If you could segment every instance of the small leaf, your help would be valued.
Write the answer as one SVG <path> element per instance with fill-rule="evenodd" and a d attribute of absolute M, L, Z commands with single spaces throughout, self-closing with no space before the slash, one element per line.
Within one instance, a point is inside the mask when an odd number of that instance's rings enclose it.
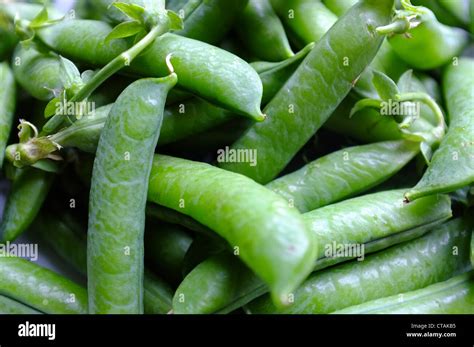
<path fill-rule="evenodd" d="M 78 69 L 73 62 L 61 56 L 59 56 L 59 57 L 61 64 L 61 71 L 60 77 L 64 88 L 67 89 L 71 88 L 74 84 L 77 84 L 82 82 L 81 75 Z"/>
<path fill-rule="evenodd" d="M 373 108 L 380 109 L 382 101 L 381 100 L 373 99 L 362 99 L 355 103 L 355 104 L 351 110 L 349 117 L 350 118 L 356 113 L 366 108 Z"/>
<path fill-rule="evenodd" d="M 426 142 L 424 141 L 420 143 L 420 150 L 423 157 L 428 166 L 429 165 L 430 165 L 431 160 L 433 153 L 433 152 L 430 145 Z"/>
<path fill-rule="evenodd" d="M 135 45 L 147 35 L 147 32 L 143 29 L 136 35 L 134 40 L 133 45 Z M 141 54 L 145 53 L 143 52 L 145 51 L 153 45 L 150 45 L 142 51 Z"/>
<path fill-rule="evenodd" d="M 44 7 L 42 9 L 31 22 L 30 25 L 31 27 L 35 27 L 40 26 L 48 21 L 48 14 L 47 9 L 48 8 Z"/>
<path fill-rule="evenodd" d="M 143 16 L 145 12 L 145 8 L 135 4 L 126 3 L 122 2 L 115 2 L 111 4 L 124 14 L 130 18 L 135 20 L 139 22 L 143 22 Z"/>
<path fill-rule="evenodd" d="M 172 11 L 168 10 L 167 13 L 169 20 L 169 29 L 172 30 L 182 30 L 184 26 L 184 24 L 182 19 L 179 15 Z"/>
<path fill-rule="evenodd" d="M 411 70 L 408 70 L 404 73 L 402 75 L 399 79 L 397 85 L 400 92 L 402 93 L 411 91 L 412 80 L 413 76 L 413 70 L 409 69 Z"/>
<path fill-rule="evenodd" d="M 97 72 L 92 70 L 86 70 L 81 74 L 81 78 L 83 82 L 87 84 L 94 76 Z"/>
<path fill-rule="evenodd" d="M 59 164 L 51 160 L 45 159 L 37 162 L 30 166 L 46 172 L 57 173 L 61 170 L 60 166 Z"/>
<path fill-rule="evenodd" d="M 138 33 L 143 30 L 143 25 L 136 21 L 128 21 L 130 22 L 125 22 L 118 25 L 109 33 L 105 39 L 105 43 L 107 43 L 114 39 L 118 39 L 132 36 Z"/>
<path fill-rule="evenodd" d="M 387 100 L 393 99 L 394 101 L 396 95 L 399 94 L 398 88 L 394 81 L 388 77 L 388 76 L 381 72 L 373 69 L 373 83 L 378 93 L 382 100 L 389 101 Z"/>
<path fill-rule="evenodd" d="M 44 117 L 47 118 L 48 118 L 56 114 L 58 102 L 59 104 L 61 101 L 62 100 L 58 97 L 56 97 L 49 101 L 44 111 Z"/>

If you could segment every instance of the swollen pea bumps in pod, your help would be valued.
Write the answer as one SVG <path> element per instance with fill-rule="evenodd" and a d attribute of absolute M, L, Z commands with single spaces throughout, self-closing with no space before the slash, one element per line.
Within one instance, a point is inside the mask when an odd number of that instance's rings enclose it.
<path fill-rule="evenodd" d="M 231 148 L 235 150 L 248 149 L 256 150 L 258 157 L 258 165 L 250 166 L 246 163 L 220 163 L 221 168 L 241 173 L 261 183 L 266 183 L 276 177 L 298 151 L 321 126 L 350 91 L 357 78 L 375 56 L 383 38 L 375 32 L 375 27 L 387 24 L 391 17 L 393 0 L 362 0 L 340 19 L 316 45 L 292 76 L 264 110 L 268 117 L 265 122 L 252 126 Z"/>
<path fill-rule="evenodd" d="M 297 313 L 301 314 L 316 313 L 328 313 L 368 301 L 422 288 L 434 283 L 446 280 L 457 274 L 467 271 L 471 266 L 469 259 L 469 244 L 471 236 L 471 227 L 460 218 L 449 222 L 420 238 L 391 248 L 385 251 L 366 257 L 363 262 L 352 262 L 312 274 L 295 293 L 293 305 L 283 308 L 276 308 L 266 295 L 249 304 L 248 308 L 251 313 Z"/>
<path fill-rule="evenodd" d="M 211 102 L 242 115 L 258 120 L 263 120 L 264 116 L 260 110 L 260 105 L 262 93 L 262 85 L 257 73 L 244 61 L 238 57 L 226 51 L 199 41 L 168 33 L 157 38 L 146 51 L 132 62 L 130 70 L 143 76 L 158 77 L 166 76 L 168 72 L 165 60 L 168 54 L 172 53 L 172 62 L 179 79 L 179 86 Z M 105 38 L 113 29 L 107 24 L 99 21 L 87 20 L 68 20 L 37 30 L 37 36 L 48 46 L 61 55 L 93 65 L 104 65 L 129 48 L 127 40 L 119 39 L 104 43 Z"/>
<path fill-rule="evenodd" d="M 5 149 L 11 130 L 14 118 L 14 113 L 16 98 L 16 88 L 12 72 L 7 63 L 0 63 L 0 169 L 2 168 L 3 164 Z"/>
<path fill-rule="evenodd" d="M 446 68 L 443 79 L 444 96 L 447 104 L 449 119 L 449 126 L 448 131 L 432 158 L 431 162 L 421 180 L 416 186 L 406 193 L 406 199 L 413 200 L 431 194 L 443 192 L 450 192 L 474 182 L 474 109 L 471 104 L 474 97 L 474 60 L 470 58 L 460 58 Z"/>
<path fill-rule="evenodd" d="M 408 240 L 414 239 L 424 234 L 434 225 L 438 224 L 451 217 L 450 200 L 448 196 L 429 196 L 410 204 L 403 204 L 403 190 L 395 190 L 366 195 L 314 210 L 302 215 L 318 241 L 317 248 L 318 257 L 313 270 L 319 270 L 357 257 L 356 251 L 346 257 L 326 257 L 325 250 L 328 245 L 339 244 L 363 245 L 363 255 L 381 250 Z M 268 291 L 267 287 L 233 255 L 225 253 L 205 260 L 190 272 L 178 288 L 173 301 L 173 309 L 175 313 L 196 313 L 231 312 Z M 179 300 L 183 295 L 187 299 Z"/>
<path fill-rule="evenodd" d="M 111 110 L 101 134 L 94 164 L 89 205 L 88 251 L 88 274 L 89 308 L 91 313 L 143 313 L 143 236 L 144 230 L 146 197 L 153 154 L 159 137 L 163 116 L 163 111 L 167 93 L 177 83 L 177 75 L 173 72 L 167 77 L 159 79 L 144 79 L 134 82 L 122 92 Z"/>
<path fill-rule="evenodd" d="M 300 214 L 281 197 L 244 176 L 226 171 L 207 164 L 160 155 L 155 157 L 151 174 L 148 195 L 148 200 L 188 215 L 214 230 L 228 242 L 250 268 L 269 285 L 275 303 L 287 303 L 290 294 L 310 272 L 315 260 L 315 240 L 307 228 Z"/>

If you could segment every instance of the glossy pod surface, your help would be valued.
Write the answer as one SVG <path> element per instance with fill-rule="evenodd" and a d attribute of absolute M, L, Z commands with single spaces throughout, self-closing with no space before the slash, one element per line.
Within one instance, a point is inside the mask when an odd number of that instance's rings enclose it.
<path fill-rule="evenodd" d="M 385 251 L 369 256 L 362 262 L 352 262 L 314 273 L 304 283 L 294 294 L 294 303 L 286 308 L 276 308 L 267 297 L 262 297 L 249 304 L 248 310 L 253 313 L 297 313 L 301 314 L 320 313 L 328 313 L 368 301 L 425 287 L 436 282 L 443 281 L 470 268 L 468 249 L 472 229 L 463 221 L 458 219 L 449 222 L 418 239 L 396 246 Z M 453 255 L 453 247 L 456 247 L 457 253 Z"/>
<path fill-rule="evenodd" d="M 315 257 L 315 242 L 298 212 L 288 206 L 284 199 L 242 175 L 231 173 L 206 164 L 162 155 L 155 157 L 149 183 L 148 200 L 188 215 L 212 229 L 229 242 L 232 248 L 236 249 L 244 262 L 270 286 L 275 302 L 286 302 L 288 294 L 300 283 L 311 270 Z M 258 200 L 258 204 L 248 204 Z"/>
<path fill-rule="evenodd" d="M 168 69 L 165 62 L 168 54 L 172 53 L 171 61 L 179 78 L 179 85 L 185 89 L 198 95 L 207 100 L 237 113 L 256 119 L 262 119 L 260 104 L 262 93 L 262 85 L 257 73 L 244 61 L 235 55 L 218 48 L 199 41 L 168 33 L 157 38 L 144 54 L 138 57 L 132 62 L 130 69 L 134 72 L 146 77 L 162 77 L 168 75 Z M 61 54 L 72 59 L 76 59 L 92 65 L 104 65 L 130 47 L 126 40 L 114 40 L 106 44 L 103 39 L 112 31 L 108 24 L 91 20 L 68 20 L 58 24 L 47 27 L 38 31 L 38 35 L 45 44 Z"/>
<path fill-rule="evenodd" d="M 355 80 L 375 56 L 383 38 L 373 31 L 376 26 L 387 24 L 390 20 L 393 2 L 389 0 L 378 1 L 364 0 L 354 7 L 332 27 L 324 37 L 320 40 L 291 77 L 265 109 L 268 118 L 260 124 L 255 124 L 238 140 L 232 146 L 233 150 L 252 149 L 258 153 L 258 165 L 250 167 L 244 163 L 220 163 L 222 168 L 243 174 L 261 183 L 267 183 L 276 177 L 297 152 L 320 127 L 349 92 Z M 344 67 L 345 57 L 352 63 Z"/>
<path fill-rule="evenodd" d="M 38 311 L 18 302 L 9 298 L 5 296 L 0 295 L 0 314 L 40 314 L 42 313 Z"/>
<path fill-rule="evenodd" d="M 16 99 L 16 88 L 12 72 L 7 63 L 0 63 L 0 169 L 2 168 L 3 164 L 5 149 L 7 143 L 14 119 L 14 114 Z"/>

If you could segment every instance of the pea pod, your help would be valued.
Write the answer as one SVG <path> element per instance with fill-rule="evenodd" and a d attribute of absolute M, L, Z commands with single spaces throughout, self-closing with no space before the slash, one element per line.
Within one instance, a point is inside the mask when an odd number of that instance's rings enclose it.
<path fill-rule="evenodd" d="M 439 22 L 433 12 L 424 7 L 419 7 L 421 12 L 420 17 L 420 24 L 409 32 L 409 39 L 407 35 L 393 35 L 389 37 L 388 41 L 395 52 L 406 62 L 415 68 L 425 70 L 433 69 L 441 66 L 449 62 L 453 57 L 457 56 L 468 43 L 468 33 L 460 28 L 450 27 Z"/>
<path fill-rule="evenodd" d="M 439 4 L 445 9 L 455 16 L 457 20 L 465 25 L 469 24 L 469 5 L 470 1 L 468 0 L 460 0 L 456 1 L 448 0 L 438 0 Z"/>
<path fill-rule="evenodd" d="M 228 32 L 237 18 L 244 9 L 249 0 L 190 0 L 183 6 L 175 11 L 184 16 L 184 28 L 176 32 L 176 34 L 212 44 L 218 43 Z"/>
<path fill-rule="evenodd" d="M 5 149 L 13 123 L 16 98 L 16 88 L 12 72 L 7 63 L 0 63 L 0 169 L 2 168 L 3 164 Z"/>
<path fill-rule="evenodd" d="M 237 32 L 241 40 L 249 51 L 256 56 L 263 60 L 272 61 L 280 61 L 289 58 L 294 54 L 291 48 L 282 23 L 273 9 L 269 0 L 250 0 L 248 4 L 239 18 L 236 26 Z"/>
<path fill-rule="evenodd" d="M 271 301 L 265 296 L 258 299 L 248 305 L 249 312 L 256 313 L 328 313 L 365 302 L 376 299 L 422 288 L 434 283 L 446 280 L 457 274 L 464 272 L 470 268 L 468 251 L 471 229 L 465 221 L 458 219 L 449 222 L 418 239 L 391 248 L 385 251 L 366 257 L 365 262 L 352 262 L 319 272 L 313 273 L 294 294 L 294 301 L 292 305 L 286 308 L 278 308 L 272 305 Z"/>
<path fill-rule="evenodd" d="M 399 140 L 346 148 L 330 154 L 312 162 L 294 172 L 270 182 L 267 187 L 285 198 L 301 212 L 307 212 L 365 191 L 373 187 L 392 176 L 410 161 L 419 151 L 419 143 Z"/>
<path fill-rule="evenodd" d="M 369 29 L 389 22 L 393 4 L 392 0 L 373 1 L 363 0 L 355 6 L 329 30 L 327 34 L 320 40 L 295 72 L 265 109 L 268 119 L 260 124 L 255 124 L 232 146 L 232 150 L 256 149 L 259 160 L 257 166 L 250 166 L 246 163 L 220 163 L 222 168 L 243 174 L 261 183 L 266 183 L 275 178 L 297 152 L 320 127 L 349 92 L 355 80 L 375 56 L 383 38 Z M 346 58 L 352 63 L 347 66 L 343 66 Z M 350 46 L 345 43 L 351 42 Z"/>
<path fill-rule="evenodd" d="M 270 0 L 275 10 L 282 19 L 285 24 L 291 31 L 294 35 L 295 40 L 298 45 L 302 46 L 312 42 L 318 42 L 329 29 L 337 20 L 337 16 L 333 13 L 319 0 Z"/>
<path fill-rule="evenodd" d="M 51 214 L 42 215 L 36 220 L 39 234 L 55 252 L 75 269 L 83 275 L 87 275 L 87 256 L 86 251 L 87 247 L 86 232 L 69 213 L 62 213 L 60 216 Z M 147 314 L 164 314 L 169 312 L 171 308 L 172 290 L 167 283 L 153 274 L 150 270 L 145 269 L 144 278 L 144 292 L 143 296 L 144 306 L 144 312 Z"/>
<path fill-rule="evenodd" d="M 286 303 L 288 294 L 301 282 L 310 271 L 315 258 L 314 240 L 297 211 L 290 208 L 283 198 L 243 176 L 225 171 L 206 164 L 165 156 L 157 156 L 154 161 L 150 178 L 148 200 L 188 215 L 217 232 L 235 248 L 244 262 L 269 285 L 275 303 Z M 249 209 L 248 201 L 259 201 Z M 189 172 L 194 173 L 190 177 Z"/>
<path fill-rule="evenodd" d="M 474 76 L 474 60 L 467 58 L 461 58 L 458 64 L 450 66 L 445 70 L 443 88 L 449 116 L 449 127 L 448 132 L 442 141 L 440 147 L 435 151 L 430 164 L 422 179 L 416 186 L 406 193 L 406 199 L 413 200 L 431 194 L 443 192 L 450 192 L 474 182 L 474 159 L 473 155 L 474 113 L 472 107 Z"/>
<path fill-rule="evenodd" d="M 403 205 L 403 190 L 396 190 L 377 193 L 363 196 L 318 209 L 303 215 L 305 220 L 318 241 L 317 249 L 318 257 L 314 265 L 314 270 L 319 270 L 350 259 L 352 257 L 333 257 L 325 255 L 326 248 L 335 245 L 353 245 L 364 246 L 362 256 L 416 238 L 425 233 L 433 226 L 442 222 L 451 216 L 450 201 L 448 196 L 431 196 L 417 201 L 418 206 Z M 267 287 L 254 275 L 249 270 L 245 270 L 236 257 L 231 254 L 225 253 L 204 261 L 191 271 L 178 288 L 173 301 L 173 309 L 175 313 L 210 313 L 215 312 L 224 313 L 233 311 L 268 291 Z M 222 288 L 233 289 L 224 292 Z M 357 256 L 354 251 L 352 258 Z"/>
<path fill-rule="evenodd" d="M 334 312 L 336 314 L 470 314 L 474 313 L 474 275 L 472 271 L 471 272 L 455 277 L 443 282 L 430 285 L 424 288 L 409 292 L 375 300 Z"/>
<path fill-rule="evenodd" d="M 358 0 L 323 0 L 324 5 L 331 11 L 338 16 L 341 16 L 347 12 L 350 8 L 356 4 Z"/>
<path fill-rule="evenodd" d="M 0 295 L 4 295 L 23 303 L 33 308 L 45 313 L 60 314 L 83 314 L 87 313 L 87 294 L 84 288 L 65 278 L 47 269 L 41 267 L 25 259 L 13 257 L 0 257 L 0 291 Z"/>
<path fill-rule="evenodd" d="M 146 195 L 152 159 L 161 128 L 163 111 L 167 93 L 177 83 L 177 75 L 173 72 L 167 77 L 160 79 L 145 79 L 136 81 L 126 88 L 112 108 L 102 131 L 94 164 L 89 205 L 88 250 L 88 271 L 89 309 L 91 313 L 143 313 L 143 241 Z"/>
<path fill-rule="evenodd" d="M 0 295 L 0 315 L 5 314 L 40 314 L 42 313 L 25 305 L 2 295 Z"/>
<path fill-rule="evenodd" d="M 33 168 L 25 168 L 20 171 L 15 178 L 10 192 L 8 196 L 0 227 L 0 241 L 13 241 L 25 231 L 31 224 L 38 213 L 45 198 L 48 193 L 54 178 L 54 174 Z"/>
<path fill-rule="evenodd" d="M 168 72 L 165 62 L 167 54 L 173 53 L 171 60 L 176 72 L 180 76 L 179 86 L 211 102 L 235 112 L 261 121 L 264 117 L 260 110 L 260 104 L 262 93 L 262 86 L 257 74 L 247 63 L 230 53 L 218 48 L 199 41 L 168 33 L 157 38 L 147 51 L 133 61 L 130 70 L 143 76 L 158 77 L 166 76 Z M 112 30 L 110 26 L 102 22 L 90 20 L 68 20 L 47 27 L 37 31 L 37 36 L 53 50 L 64 56 L 93 65 L 105 65 L 129 47 L 126 40 L 114 40 L 108 43 L 104 43 L 104 39 Z"/>

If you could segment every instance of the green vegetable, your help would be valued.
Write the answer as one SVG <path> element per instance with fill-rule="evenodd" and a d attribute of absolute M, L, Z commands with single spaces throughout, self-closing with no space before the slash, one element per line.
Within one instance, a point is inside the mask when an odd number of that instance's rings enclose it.
<path fill-rule="evenodd" d="M 2 295 L 0 295 L 0 314 L 40 314 L 42 313 L 38 311 L 29 307 L 9 298 Z"/>
<path fill-rule="evenodd" d="M 3 164 L 5 149 L 13 123 L 16 98 L 16 88 L 12 72 L 7 63 L 0 63 L 0 169 L 2 168 Z"/>

